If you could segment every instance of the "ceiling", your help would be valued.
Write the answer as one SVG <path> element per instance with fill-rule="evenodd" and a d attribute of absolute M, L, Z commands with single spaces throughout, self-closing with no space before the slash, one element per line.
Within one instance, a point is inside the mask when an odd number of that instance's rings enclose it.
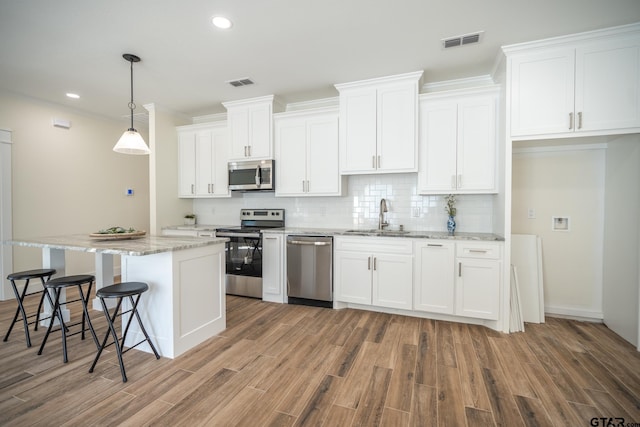
<path fill-rule="evenodd" d="M 122 53 L 134 53 L 143 60 L 134 65 L 134 96 L 139 112 L 147 102 L 191 117 L 225 111 L 220 102 L 273 94 L 286 103 L 337 96 L 334 84 L 420 70 L 424 70 L 424 82 L 434 82 L 489 74 L 494 66 L 500 46 L 636 22 L 640 21 L 640 0 L 461 0 L 457 1 L 403 0 L 122 0 L 97 1 L 76 0 L 0 0 L 0 89 L 122 120 L 128 115 L 129 85 L 129 63 L 122 58 Z M 481 43 L 443 50 L 440 39 L 484 30 Z M 220 30 L 210 24 L 213 15 L 225 15 L 235 23 L 230 30 Z M 251 78 L 256 85 L 235 88 L 224 82 L 245 77 Z M 69 91 L 82 97 L 74 101 L 64 95 Z"/>

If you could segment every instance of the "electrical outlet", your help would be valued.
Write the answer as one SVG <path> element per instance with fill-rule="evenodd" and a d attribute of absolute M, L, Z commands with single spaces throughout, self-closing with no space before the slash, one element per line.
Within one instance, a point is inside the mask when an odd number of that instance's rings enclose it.
<path fill-rule="evenodd" d="M 535 219 L 536 217 L 536 212 L 534 208 L 529 208 L 527 214 L 528 219 Z"/>
<path fill-rule="evenodd" d="M 413 218 L 417 218 L 420 217 L 420 213 L 421 211 L 420 207 L 414 207 L 412 210 L 412 216 Z"/>

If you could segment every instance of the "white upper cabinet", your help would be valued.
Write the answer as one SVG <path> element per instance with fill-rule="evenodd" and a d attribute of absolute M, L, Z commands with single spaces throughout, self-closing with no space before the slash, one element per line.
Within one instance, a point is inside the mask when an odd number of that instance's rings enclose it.
<path fill-rule="evenodd" d="M 464 193 L 496 193 L 496 146 L 497 142 L 496 123 L 497 102 L 499 90 L 495 86 L 479 89 L 428 94 L 420 96 L 420 165 L 418 180 L 420 194 Z"/>
<path fill-rule="evenodd" d="M 510 131 L 513 139 L 538 139 L 543 138 L 599 135 L 640 132 L 640 24 L 633 25 L 551 40 L 504 47 L 507 58 L 507 69 L 510 111 Z"/>
<path fill-rule="evenodd" d="M 342 180 L 339 171 L 338 134 L 338 111 L 334 108 L 288 113 L 282 113 L 274 116 L 275 135 L 276 185 L 276 196 L 338 196 L 342 194 Z"/>
<path fill-rule="evenodd" d="M 340 93 L 340 170 L 342 174 L 359 174 L 413 172 L 417 172 L 417 117 L 419 80 L 423 71 L 401 75 L 336 85 Z"/>
<path fill-rule="evenodd" d="M 179 140 L 178 144 L 179 166 L 179 196 L 193 198 L 210 197 L 229 197 L 227 167 L 229 146 L 228 141 L 228 130 L 225 122 L 214 124 L 183 126 L 178 128 Z"/>
<path fill-rule="evenodd" d="M 222 103 L 227 110 L 227 119 L 230 135 L 230 161 L 273 159 L 272 118 L 274 95 L 269 96 Z"/>

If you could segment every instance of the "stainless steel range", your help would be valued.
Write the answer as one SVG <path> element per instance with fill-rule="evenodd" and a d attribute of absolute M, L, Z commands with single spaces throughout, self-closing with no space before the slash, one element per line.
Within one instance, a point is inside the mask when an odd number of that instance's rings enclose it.
<path fill-rule="evenodd" d="M 230 239 L 226 244 L 225 256 L 226 264 L 226 294 L 262 298 L 262 235 L 260 230 L 270 228 L 279 228 L 285 226 L 285 209 L 242 209 L 240 215 L 241 223 L 240 227 L 222 228 L 216 229 L 216 236 Z"/>

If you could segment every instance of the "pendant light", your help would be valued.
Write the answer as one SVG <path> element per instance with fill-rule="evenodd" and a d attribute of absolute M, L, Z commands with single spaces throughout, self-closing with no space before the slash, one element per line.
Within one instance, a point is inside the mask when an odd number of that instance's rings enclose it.
<path fill-rule="evenodd" d="M 128 105 L 131 113 L 131 125 L 129 129 L 124 132 L 113 149 L 113 151 L 124 154 L 145 155 L 149 154 L 150 150 L 142 137 L 133 126 L 133 110 L 137 107 L 133 101 L 133 63 L 141 61 L 138 56 L 131 54 L 123 54 L 124 59 L 130 62 L 131 76 L 131 99 Z"/>

